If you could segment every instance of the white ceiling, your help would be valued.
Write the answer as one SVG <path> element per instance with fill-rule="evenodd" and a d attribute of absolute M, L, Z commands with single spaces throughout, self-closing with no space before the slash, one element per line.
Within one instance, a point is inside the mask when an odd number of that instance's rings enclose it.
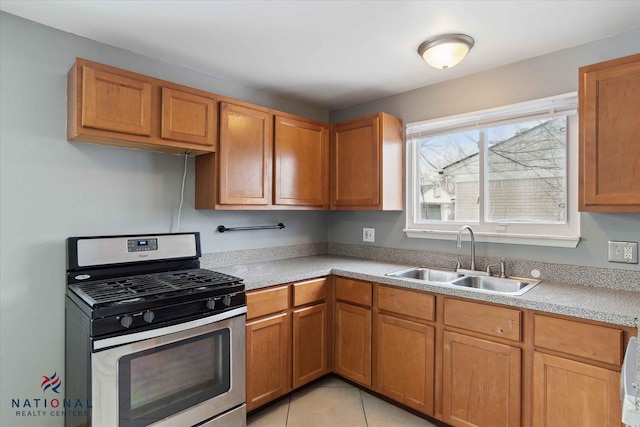
<path fill-rule="evenodd" d="M 586 1 L 323 1 L 185 1 L 21 0 L 0 0 L 1 10 L 59 29 L 108 44 L 310 105 L 333 110 L 444 81 L 607 37 L 640 27 L 640 1 Z M 431 69 L 415 52 L 421 42 L 432 36 L 452 32 L 466 33 L 475 38 L 476 44 L 466 59 L 456 67 L 446 70 Z"/>

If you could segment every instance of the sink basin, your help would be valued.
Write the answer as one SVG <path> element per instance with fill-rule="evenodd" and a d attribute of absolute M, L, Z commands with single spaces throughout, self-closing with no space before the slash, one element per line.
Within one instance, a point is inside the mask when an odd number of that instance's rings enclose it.
<path fill-rule="evenodd" d="M 387 276 L 402 278 L 407 278 L 421 280 L 436 283 L 449 283 L 456 279 L 464 277 L 462 274 L 452 271 L 435 269 L 429 268 L 415 267 L 387 274 Z"/>
<path fill-rule="evenodd" d="M 528 291 L 539 283 L 539 280 L 533 280 L 517 278 L 504 278 L 489 276 L 465 276 L 451 282 L 452 285 L 471 288 L 487 292 L 512 295 L 521 295 Z"/>
<path fill-rule="evenodd" d="M 472 274 L 476 271 L 455 271 L 423 267 L 414 267 L 386 274 L 391 277 L 420 280 L 429 283 L 455 286 L 486 293 L 521 296 L 540 283 L 540 280 L 511 277 L 502 278 L 493 276 L 483 275 L 483 272 L 477 272 L 478 275 Z"/>

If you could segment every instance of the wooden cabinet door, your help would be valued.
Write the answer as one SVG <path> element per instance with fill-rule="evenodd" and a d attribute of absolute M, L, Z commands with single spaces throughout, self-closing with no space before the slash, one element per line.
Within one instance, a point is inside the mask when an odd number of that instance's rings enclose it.
<path fill-rule="evenodd" d="M 621 423 L 621 407 L 619 391 L 619 373 L 607 369 L 538 352 L 534 352 L 533 365 L 533 427 L 562 427 L 585 426 L 620 427 Z"/>
<path fill-rule="evenodd" d="M 451 332 L 445 330 L 443 340 L 443 417 L 445 422 L 455 426 L 520 426 L 521 414 L 521 350 L 518 348 Z"/>
<path fill-rule="evenodd" d="M 435 336 L 433 327 L 385 315 L 377 315 L 377 322 L 376 361 L 377 369 L 377 391 L 405 405 L 427 414 L 433 414 L 434 404 L 434 358 Z"/>
<path fill-rule="evenodd" d="M 328 338 L 327 329 L 327 303 L 321 303 L 321 304 L 299 309 L 293 311 L 293 388 L 299 387 L 309 382 L 322 376 L 328 372 L 327 353 L 327 342 Z"/>
<path fill-rule="evenodd" d="M 334 355 L 334 369 L 336 373 L 357 382 L 370 387 L 371 383 L 371 310 L 353 305 L 337 302 L 335 306 L 335 332 Z"/>
<path fill-rule="evenodd" d="M 640 212 L 640 144 L 637 139 L 640 134 L 640 53 L 631 56 L 580 68 L 579 97 L 580 135 L 580 181 L 579 203 L 581 211 L 624 212 Z"/>
<path fill-rule="evenodd" d="M 403 186 L 405 181 L 403 166 L 404 149 L 403 140 L 403 125 L 401 119 L 385 113 L 380 113 L 344 122 L 333 125 L 331 135 L 331 180 L 331 209 L 358 210 L 403 210 Z"/>
<path fill-rule="evenodd" d="M 165 87 L 162 87 L 162 96 L 161 103 L 162 107 L 161 138 L 198 144 L 215 148 L 217 128 L 217 103 L 214 99 Z"/>
<path fill-rule="evenodd" d="M 248 323 L 246 327 L 246 394 L 246 402 L 248 412 L 276 398 L 289 392 L 291 388 L 290 327 L 290 317 L 287 312 L 268 318 Z"/>
<path fill-rule="evenodd" d="M 150 136 L 152 128 L 151 120 L 152 116 L 152 84 L 146 81 L 127 76 L 109 72 L 84 65 L 82 69 L 82 98 L 81 102 L 82 116 L 82 126 L 110 131 L 143 136 Z"/>
<path fill-rule="evenodd" d="M 302 121 L 276 115 L 275 122 L 274 183 L 274 205 L 320 207 L 326 209 L 329 205 L 329 140 L 328 126 Z"/>
<path fill-rule="evenodd" d="M 332 136 L 332 207 L 338 208 L 345 207 L 375 207 L 380 205 L 380 133 L 380 116 L 375 115 L 334 125 Z"/>
<path fill-rule="evenodd" d="M 270 205 L 271 201 L 272 153 L 273 129 L 273 116 L 265 112 L 224 102 L 220 102 L 220 137 L 218 153 L 219 159 L 219 204 L 224 205 L 256 205 L 261 206 Z"/>

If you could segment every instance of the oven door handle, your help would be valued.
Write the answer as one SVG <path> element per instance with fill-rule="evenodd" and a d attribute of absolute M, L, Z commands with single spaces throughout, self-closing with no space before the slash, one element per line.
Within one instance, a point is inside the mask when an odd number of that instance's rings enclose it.
<path fill-rule="evenodd" d="M 211 316 L 191 321 L 160 328 L 143 331 L 104 339 L 100 339 L 93 341 L 93 351 L 101 350 L 106 348 L 123 345 L 147 339 L 154 338 L 171 334 L 210 324 L 241 315 L 246 314 L 247 310 L 246 306 L 243 306 Z"/>

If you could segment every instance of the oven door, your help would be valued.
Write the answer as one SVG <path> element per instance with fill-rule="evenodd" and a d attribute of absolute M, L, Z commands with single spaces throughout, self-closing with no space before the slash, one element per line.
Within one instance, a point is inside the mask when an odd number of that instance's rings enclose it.
<path fill-rule="evenodd" d="M 232 311 L 181 324 L 95 342 L 93 347 L 98 349 L 117 341 L 130 341 L 92 353 L 92 426 L 98 427 L 185 426 L 191 426 L 208 420 L 245 402 L 245 315 Z M 236 311 L 246 312 L 246 306 Z"/>

